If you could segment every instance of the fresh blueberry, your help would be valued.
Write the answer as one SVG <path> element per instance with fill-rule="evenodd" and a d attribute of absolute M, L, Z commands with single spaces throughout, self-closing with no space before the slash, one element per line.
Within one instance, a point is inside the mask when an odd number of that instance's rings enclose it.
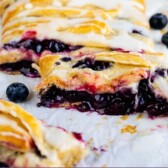
<path fill-rule="evenodd" d="M 162 36 L 162 43 L 166 45 L 168 48 L 168 32 L 166 33 Z"/>
<path fill-rule="evenodd" d="M 6 91 L 6 94 L 9 100 L 13 102 L 18 103 L 22 102 L 26 100 L 29 94 L 29 90 L 28 89 L 24 84 L 20 83 L 14 83 L 10 85 L 9 85 Z"/>
<path fill-rule="evenodd" d="M 163 14 L 159 13 L 158 13 L 154 15 L 149 19 L 151 20 L 149 20 L 151 28 L 159 30 L 162 29 L 167 25 L 168 21 L 167 16 Z"/>

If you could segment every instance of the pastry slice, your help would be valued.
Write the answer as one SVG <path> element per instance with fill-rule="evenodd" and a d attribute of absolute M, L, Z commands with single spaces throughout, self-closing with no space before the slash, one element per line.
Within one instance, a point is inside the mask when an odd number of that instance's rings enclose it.
<path fill-rule="evenodd" d="M 39 75 L 36 70 L 31 67 L 32 63 L 38 63 L 40 57 L 46 54 L 58 53 L 65 54 L 74 52 L 81 55 L 82 54 L 95 53 L 101 51 L 110 51 L 108 50 L 128 52 L 133 51 L 142 53 L 149 51 L 153 51 L 153 43 L 148 37 L 148 25 L 145 19 L 145 8 L 143 2 L 132 0 L 128 0 L 127 3 L 123 0 L 112 0 L 105 5 L 102 1 L 98 2 L 94 1 L 92 2 L 84 1 L 82 4 L 75 1 L 67 1 L 67 3 L 60 1 L 45 1 L 45 0 L 40 3 L 36 0 L 28 1 L 18 1 L 16 2 L 9 0 L 9 7 L 5 8 L 8 3 L 2 0 L 1 4 L 4 10 L 2 20 L 2 47 L 0 50 L 0 69 L 9 72 L 15 72 L 19 71 L 25 75 L 32 77 L 38 77 Z M 129 15 L 125 12 L 129 9 Z M 142 23 L 138 21 L 138 20 L 144 21 Z M 138 19 L 134 17 L 135 15 Z"/>
<path fill-rule="evenodd" d="M 40 121 L 36 119 L 31 115 L 27 113 L 24 109 L 12 103 L 4 101 L 5 100 L 0 100 L 0 162 L 11 167 L 72 167 L 82 159 L 86 154 L 85 144 L 83 143 L 82 139 L 77 139 L 76 133 L 69 133 L 64 130 L 60 128 L 53 127 L 49 127 L 45 125 Z"/>
<path fill-rule="evenodd" d="M 46 55 L 40 59 L 39 70 L 42 77 L 42 81 L 36 88 L 39 94 L 41 101 L 38 105 L 52 108 L 53 107 L 57 107 L 74 108 L 82 112 L 89 111 L 96 111 L 101 114 L 116 115 L 122 115 L 145 111 L 149 102 L 150 103 L 146 97 L 150 92 L 150 87 L 149 80 L 159 63 L 157 61 L 165 58 L 162 54 L 157 54 L 151 53 L 145 54 L 114 52 L 99 52 L 101 53 L 79 56 L 73 56 L 51 55 Z"/>

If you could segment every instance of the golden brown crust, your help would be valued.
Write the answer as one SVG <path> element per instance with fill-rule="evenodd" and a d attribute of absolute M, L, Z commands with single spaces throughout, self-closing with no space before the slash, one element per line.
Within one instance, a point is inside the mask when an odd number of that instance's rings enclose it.
<path fill-rule="evenodd" d="M 134 71 L 129 73 L 124 73 L 126 74 L 117 77 L 117 78 L 110 80 L 102 82 L 102 78 L 101 80 L 97 75 L 83 74 L 80 73 L 74 74 L 72 81 L 65 81 L 56 76 L 51 76 L 43 80 L 35 89 L 35 90 L 39 92 L 50 88 L 50 86 L 54 85 L 62 89 L 69 90 L 87 90 L 88 92 L 95 93 L 113 93 L 120 89 L 121 87 L 130 85 L 131 83 L 135 83 L 141 80 L 142 79 L 147 78 L 148 74 L 146 70 L 140 69 L 138 69 Z M 94 91 L 93 89 L 94 87 Z"/>
<path fill-rule="evenodd" d="M 117 88 L 124 86 L 132 84 L 130 83 L 135 83 L 144 78 L 147 78 L 148 74 L 148 70 L 154 65 L 139 54 L 133 54 L 117 52 L 100 52 L 100 53 L 88 55 L 78 56 L 71 56 L 71 61 L 65 63 L 60 59 L 64 57 L 60 55 L 47 55 L 41 58 L 39 63 L 40 67 L 40 71 L 43 81 L 36 87 L 36 91 L 45 90 L 53 84 L 62 89 L 71 90 L 77 90 L 91 88 L 95 88 L 95 92 L 101 93 L 108 92 L 115 92 Z M 95 71 L 88 68 L 83 69 L 77 68 L 71 68 L 79 61 L 86 58 L 90 58 L 96 61 L 102 61 L 114 63 L 109 69 L 100 71 Z M 55 65 L 58 61 L 61 65 Z"/>
<path fill-rule="evenodd" d="M 2 35 L 2 43 L 9 43 L 12 41 L 18 41 L 24 38 L 30 38 L 25 36 L 29 31 L 33 31 L 36 33 L 35 38 L 42 40 L 45 39 L 55 39 L 67 44 L 85 46 L 83 50 L 80 50 L 69 52 L 70 55 L 77 54 L 81 51 L 83 55 L 92 52 L 89 48 L 93 48 L 92 53 L 99 52 L 101 50 L 109 50 L 113 48 L 120 48 L 127 51 L 153 51 L 153 43 L 147 37 L 131 33 L 136 25 L 136 27 L 145 34 L 148 29 L 148 25 L 145 19 L 145 6 L 143 0 L 132 0 L 128 6 L 121 1 L 112 0 L 106 4 L 99 2 L 95 3 L 95 1 L 91 2 L 86 1 L 78 2 L 75 0 L 45 0 L 41 1 L 37 0 L 19 0 L 16 2 L 13 0 L 2 0 L 0 3 L 3 9 L 3 15 L 2 22 L 3 26 Z M 0 64 L 11 62 L 15 62 L 26 59 L 31 60 L 38 63 L 39 57 L 35 52 L 28 50 L 22 51 L 19 49 L 11 49 L 6 51 L 1 49 L 0 54 Z M 121 37 L 125 41 L 132 41 L 133 44 L 137 42 L 137 45 L 125 45 L 127 42 L 120 45 L 118 41 Z M 124 14 L 130 7 L 135 15 L 121 15 L 123 11 Z M 120 25 L 122 21 L 127 24 L 128 28 L 130 27 L 130 30 L 122 29 Z M 113 27 L 113 22 L 118 26 L 120 30 Z M 118 20 L 118 18 L 122 18 L 122 20 Z M 134 16 L 139 16 L 138 19 Z"/>
<path fill-rule="evenodd" d="M 33 139 L 41 151 L 44 155 L 46 154 L 44 146 L 43 138 L 42 127 L 41 123 L 32 116 L 28 114 L 25 110 L 18 106 L 12 103 L 7 102 L 3 100 L 0 100 L 0 103 L 1 111 L 6 114 L 10 115 L 18 120 L 18 122 L 22 124 L 23 128 L 25 128 L 33 138 Z M 12 111 L 13 113 L 10 112 Z"/>

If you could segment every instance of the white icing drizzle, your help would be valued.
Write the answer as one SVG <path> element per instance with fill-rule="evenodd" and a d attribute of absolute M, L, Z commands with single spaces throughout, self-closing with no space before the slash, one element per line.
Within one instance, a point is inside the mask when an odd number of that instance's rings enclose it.
<path fill-rule="evenodd" d="M 56 30 L 58 27 L 65 26 L 67 27 L 77 25 L 82 21 L 86 19 L 59 19 L 57 18 L 51 19 L 49 23 L 40 24 L 37 26 L 29 29 L 25 26 L 21 26 L 16 30 L 23 30 L 27 31 L 31 29 L 35 30 L 39 34 L 36 36 L 40 39 L 48 38 L 55 39 L 74 45 L 98 46 L 101 47 L 101 46 L 113 48 L 120 48 L 124 50 L 133 51 L 140 51 L 144 50 L 149 51 L 153 51 L 153 47 L 152 43 L 149 39 L 145 39 L 139 35 L 139 37 L 134 37 L 130 34 L 133 30 L 137 30 L 143 34 L 148 36 L 148 30 L 141 26 L 137 26 L 136 23 L 140 21 L 143 24 L 147 25 L 145 18 L 144 6 L 138 2 L 134 0 L 110 0 L 105 3 L 103 0 L 98 1 L 94 0 L 90 1 L 86 0 L 83 1 L 69 0 L 65 6 L 72 7 L 81 7 L 90 5 L 94 6 L 108 10 L 115 9 L 119 9 L 119 15 L 116 17 L 119 19 L 126 19 L 124 20 L 119 20 L 115 19 L 106 21 L 101 19 L 98 16 L 96 19 L 104 22 L 112 29 L 117 32 L 116 34 L 111 37 L 106 38 L 103 34 L 99 34 L 92 32 L 85 34 L 80 34 L 72 33 L 65 31 L 61 32 Z M 7 17 L 8 13 L 16 8 L 21 4 L 27 2 L 24 6 L 28 9 L 21 12 L 16 16 L 25 19 L 25 15 L 31 11 L 36 9 L 40 9 L 40 7 L 34 7 L 28 2 L 30 1 L 20 1 L 12 5 L 3 16 L 3 21 Z M 62 7 L 61 0 L 59 5 L 56 1 L 53 1 L 53 5 Z M 19 36 L 15 36 L 11 41 L 16 41 L 22 38 Z M 16 19 L 12 20 L 8 24 L 4 26 L 4 28 L 11 23 L 20 21 Z M 10 33 L 10 31 L 7 31 L 2 38 Z M 30 16 L 27 20 L 32 19 Z M 54 8 L 53 6 L 48 8 Z M 124 23 L 124 28 L 123 26 Z"/>

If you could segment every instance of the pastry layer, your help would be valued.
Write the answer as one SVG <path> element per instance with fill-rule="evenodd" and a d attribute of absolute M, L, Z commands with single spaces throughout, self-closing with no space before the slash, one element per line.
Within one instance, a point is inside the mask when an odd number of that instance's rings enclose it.
<path fill-rule="evenodd" d="M 2 16 L 2 24 L 3 28 L 2 33 L 2 40 L 3 46 L 0 52 L 0 63 L 4 64 L 10 62 L 16 62 L 22 60 L 27 60 L 38 63 L 39 57 L 48 53 L 70 53 L 74 51 L 81 52 L 81 48 L 84 48 L 82 55 L 88 53 L 87 48 L 95 48 L 93 52 L 98 52 L 102 47 L 102 50 L 121 50 L 124 52 L 131 52 L 129 51 L 142 52 L 153 51 L 153 43 L 148 37 L 148 25 L 145 19 L 145 6 L 143 1 L 131 0 L 124 1 L 122 0 L 111 0 L 106 3 L 103 1 L 94 1 L 96 0 L 88 1 L 86 0 L 81 2 L 73 1 L 58 1 L 52 0 L 48 1 L 44 0 L 42 1 L 32 0 L 16 1 L 10 0 L 6 1 L 2 0 L 0 5 L 3 7 Z"/>
<path fill-rule="evenodd" d="M 152 65 L 152 63 L 146 60 L 137 54 L 133 54 L 117 52 L 109 52 L 101 53 L 87 55 L 66 57 L 59 55 L 51 55 L 45 56 L 41 58 L 39 63 L 40 67 L 40 73 L 44 81 L 38 86 L 38 90 L 46 87 L 54 82 L 57 86 L 63 89 L 72 90 L 78 90 L 81 88 L 85 89 L 85 86 L 91 86 L 95 88 L 95 92 L 99 93 L 108 91 L 109 92 L 114 92 L 118 86 L 128 85 L 148 76 L 147 70 L 148 71 Z M 64 61 L 64 59 L 68 59 L 71 61 Z"/>
<path fill-rule="evenodd" d="M 100 52 L 95 54 L 83 55 L 47 55 L 41 58 L 40 60 L 38 69 L 42 78 L 42 82 L 35 88 L 39 93 L 41 101 L 40 100 L 39 106 L 54 107 L 74 108 L 82 112 L 89 111 L 96 111 L 101 114 L 116 115 L 123 115 L 146 111 L 152 116 L 167 115 L 168 105 L 168 100 L 167 102 L 168 94 L 163 90 L 168 90 L 167 83 L 168 70 L 166 69 L 167 65 L 166 57 L 160 53 L 138 53 L 128 52 L 126 53 L 113 51 L 113 52 L 108 51 L 106 52 Z"/>
<path fill-rule="evenodd" d="M 0 122 L 1 120 L 0 127 L 0 161 L 12 167 L 72 167 L 86 155 L 86 151 L 84 143 L 75 138 L 75 134 L 66 132 L 65 130 L 58 128 L 54 128 L 45 126 L 42 122 L 36 119 L 25 111 L 25 110 L 18 106 L 12 103 L 7 102 L 3 100 L 0 100 Z"/>
<path fill-rule="evenodd" d="M 29 10 L 40 8 L 41 9 L 45 7 L 60 7 L 58 8 L 65 7 L 74 8 L 74 10 L 67 10 L 63 16 L 63 17 L 66 16 L 66 12 L 69 16 L 75 17 L 79 17 L 82 12 L 82 16 L 83 16 L 91 18 L 99 16 L 106 19 L 107 18 L 111 18 L 115 17 L 129 19 L 131 18 L 132 20 L 137 21 L 143 24 L 147 25 L 145 22 L 145 16 L 144 18 L 145 11 L 145 7 L 144 0 L 129 0 L 125 1 L 121 0 L 110 0 L 106 2 L 102 0 L 96 1 L 98 0 L 90 0 L 92 1 L 85 0 L 81 2 L 79 2 L 75 0 L 65 0 L 67 1 L 62 0 L 58 1 L 59 0 L 45 0 L 41 1 L 35 0 L 20 0 L 16 2 L 13 0 L 2 0 L 0 4 L 2 6 L 3 22 L 4 24 L 8 21 L 13 17 L 14 17 L 19 13 L 24 13 L 24 11 Z M 54 13 L 50 13 L 51 16 Z"/>

